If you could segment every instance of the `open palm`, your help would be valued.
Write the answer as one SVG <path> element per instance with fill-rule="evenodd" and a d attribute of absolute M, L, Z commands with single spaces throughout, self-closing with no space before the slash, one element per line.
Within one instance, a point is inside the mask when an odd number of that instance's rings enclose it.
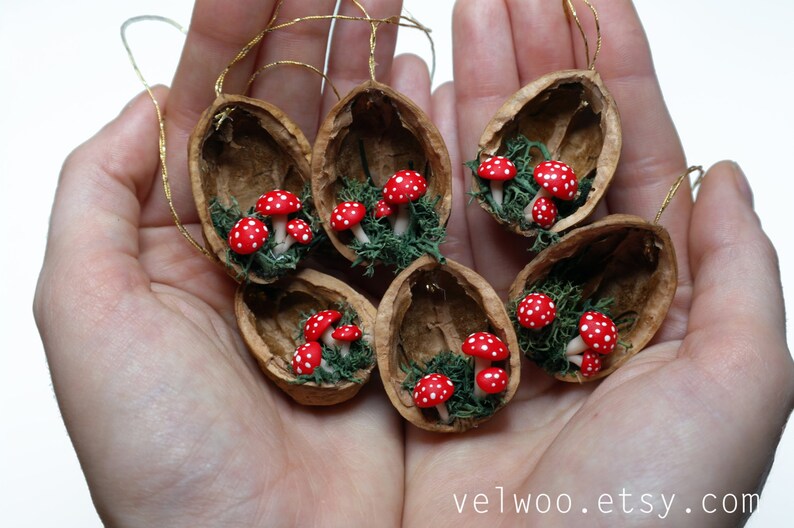
<path fill-rule="evenodd" d="M 36 297 L 36 312 L 61 407 L 100 514 L 111 525 L 426 525 L 431 518 L 446 524 L 458 523 L 458 509 L 482 522 L 515 524 L 491 502 L 489 515 L 478 517 L 470 501 L 501 486 L 508 493 L 570 495 L 575 508 L 556 523 L 591 521 L 600 494 L 653 493 L 654 514 L 665 513 L 660 493 L 676 493 L 682 503 L 668 513 L 685 523 L 724 525 L 724 518 L 684 513 L 706 493 L 749 492 L 758 487 L 794 398 L 794 375 L 785 342 L 781 295 L 774 251 L 758 225 L 741 172 L 727 162 L 711 169 L 696 204 L 682 191 L 663 217 L 676 245 L 681 282 L 673 308 L 655 343 L 600 384 L 561 385 L 527 364 L 517 398 L 479 430 L 456 436 L 435 436 L 402 424 L 375 380 L 351 402 L 321 411 L 296 405 L 263 377 L 238 336 L 232 306 L 234 285 L 220 269 L 184 243 L 174 226 L 157 181 L 157 125 L 145 98 L 139 97 L 114 121 L 67 159 L 56 198 L 47 253 Z M 455 84 L 444 85 L 431 95 L 426 67 L 417 57 L 393 57 L 395 29 L 386 25 L 378 32 L 377 77 L 412 98 L 431 115 L 447 141 L 454 167 L 454 207 L 444 254 L 481 272 L 502 295 L 527 258 L 523 242 L 501 230 L 476 206 L 466 207 L 467 177 L 461 163 L 475 154 L 480 131 L 501 102 L 523 84 L 548 71 L 582 66 L 576 38 L 557 3 L 537 0 L 463 0 L 455 7 Z M 659 92 L 642 30 L 629 0 L 599 3 L 605 45 L 597 66 L 621 109 L 625 141 L 621 165 L 602 209 L 652 217 L 669 185 L 686 168 L 683 153 Z M 275 2 L 198 0 L 186 46 L 172 89 L 156 91 L 166 107 L 170 170 L 176 207 L 195 236 L 199 233 L 185 169 L 185 138 L 211 101 L 214 79 L 236 52 L 268 22 Z M 311 141 L 333 98 L 320 93 L 320 79 L 301 69 L 282 68 L 259 77 L 250 94 L 276 104 L 299 124 Z M 226 90 L 240 90 L 256 67 L 284 58 L 321 65 L 325 57 L 329 23 L 306 22 L 267 36 L 258 55 L 246 58 L 228 76 Z M 342 93 L 367 78 L 368 24 L 337 23 L 327 72 Z M 283 19 L 333 11 L 335 1 L 284 2 Z M 615 510 L 594 522 L 616 523 L 617 515 L 634 515 L 636 523 L 656 521 L 635 495 L 632 514 Z M 400 11 L 400 0 L 375 0 L 363 3 L 374 18 Z M 736 321 L 752 320 L 752 328 L 737 331 Z M 768 273 L 766 279 L 750 279 L 750 270 Z M 355 7 L 343 2 L 342 13 L 356 15 Z M 476 257 L 470 249 L 474 242 L 484 248 Z"/>

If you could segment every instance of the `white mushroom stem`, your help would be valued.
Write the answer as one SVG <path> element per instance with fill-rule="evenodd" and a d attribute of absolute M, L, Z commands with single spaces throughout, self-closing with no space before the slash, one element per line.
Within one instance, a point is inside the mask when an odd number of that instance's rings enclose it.
<path fill-rule="evenodd" d="M 451 420 L 445 403 L 441 403 L 441 404 L 434 406 L 439 415 L 440 421 L 445 424 L 449 424 Z"/>
<path fill-rule="evenodd" d="M 579 354 L 571 356 L 567 358 L 569 362 L 574 364 L 581 368 L 582 366 L 583 359 L 583 355 Z"/>
<path fill-rule="evenodd" d="M 489 367 L 490 367 L 491 363 L 488 359 L 474 356 L 474 361 L 474 396 L 479 399 L 485 397 L 485 393 L 480 389 L 477 383 L 477 376 L 484 370 Z"/>
<path fill-rule="evenodd" d="M 501 207 L 503 200 L 503 186 L 504 182 L 501 180 L 492 180 L 490 184 L 490 189 L 491 195 L 493 199 L 497 206 Z"/>
<path fill-rule="evenodd" d="M 351 343 L 349 342 L 341 341 L 339 346 L 340 346 L 339 350 L 341 357 L 346 357 L 348 354 L 350 349 Z"/>
<path fill-rule="evenodd" d="M 319 366 L 325 370 L 329 373 L 333 373 L 335 369 L 329 365 L 328 364 L 324 358 L 322 358 Z"/>
<path fill-rule="evenodd" d="M 325 345 L 331 348 L 339 348 L 343 345 L 331 336 L 335 329 L 330 326 L 321 334 L 320 339 Z"/>
<path fill-rule="evenodd" d="M 545 188 L 541 188 L 530 202 L 525 208 L 523 212 L 525 219 L 529 222 L 533 222 L 533 216 L 532 211 L 535 204 L 538 199 L 542 197 L 551 198 L 553 197 Z"/>
<path fill-rule="evenodd" d="M 283 243 L 286 237 L 286 233 L 287 215 L 271 215 L 271 220 L 274 232 L 274 237 L 277 245 Z"/>
<path fill-rule="evenodd" d="M 370 243 L 370 240 L 360 225 L 361 224 L 356 224 L 351 227 L 350 230 L 353 234 L 361 243 L 366 244 Z"/>
<path fill-rule="evenodd" d="M 476 399 L 480 399 L 485 398 L 487 394 L 480 387 L 476 382 L 476 380 L 475 379 L 474 392 L 474 396 Z"/>
<path fill-rule="evenodd" d="M 393 224 L 394 234 L 400 236 L 405 233 L 409 225 L 410 218 L 407 204 L 400 204 L 396 206 L 397 209 L 395 219 Z"/>
<path fill-rule="evenodd" d="M 566 348 L 566 356 L 574 356 L 582 353 L 589 348 L 585 343 L 580 334 L 578 336 L 569 342 Z"/>
<path fill-rule="evenodd" d="M 273 248 L 273 253 L 276 255 L 280 255 L 284 253 L 295 243 L 295 240 L 291 235 L 284 240 Z"/>

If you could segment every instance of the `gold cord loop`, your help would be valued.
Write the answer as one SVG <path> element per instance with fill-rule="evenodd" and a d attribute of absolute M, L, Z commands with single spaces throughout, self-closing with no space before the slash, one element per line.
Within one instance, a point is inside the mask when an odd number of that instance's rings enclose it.
<path fill-rule="evenodd" d="M 590 49 L 589 42 L 582 24 L 573 5 L 572 0 L 563 0 L 563 8 L 567 16 L 571 17 L 574 19 L 584 43 L 585 49 L 585 57 L 588 70 L 595 70 L 595 65 L 597 58 L 602 46 L 602 39 L 599 16 L 597 11 L 593 5 L 589 0 L 581 0 L 592 12 L 594 18 L 597 38 L 596 48 L 591 59 L 590 54 Z"/>
<path fill-rule="evenodd" d="M 653 222 L 653 223 L 658 225 L 662 215 L 667 208 L 678 191 L 683 182 L 694 172 L 698 172 L 698 175 L 692 185 L 692 191 L 696 190 L 701 183 L 705 175 L 705 172 L 702 166 L 691 166 L 683 173 L 678 177 L 669 190 Z"/>
<path fill-rule="evenodd" d="M 296 61 L 284 60 L 280 60 L 264 65 L 254 72 L 249 79 L 244 93 L 248 93 L 254 81 L 259 74 L 272 67 L 283 65 L 290 65 L 303 67 L 321 76 L 324 80 L 331 88 L 338 100 L 342 99 L 337 89 L 334 84 L 328 76 L 317 68 L 309 64 Z"/>
<path fill-rule="evenodd" d="M 186 30 L 178 23 L 168 18 L 154 15 L 144 15 L 131 18 L 125 21 L 120 28 L 121 39 L 133 68 L 141 83 L 144 87 L 154 106 L 158 120 L 159 132 L 158 142 L 162 181 L 165 195 L 173 220 L 179 231 L 188 241 L 193 246 L 210 259 L 214 258 L 210 252 L 205 248 L 190 234 L 182 223 L 176 210 L 173 202 L 166 162 L 166 149 L 165 120 L 160 106 L 151 88 L 138 66 L 128 42 L 126 34 L 128 28 L 133 24 L 144 21 L 154 21 L 168 24 L 185 34 Z"/>

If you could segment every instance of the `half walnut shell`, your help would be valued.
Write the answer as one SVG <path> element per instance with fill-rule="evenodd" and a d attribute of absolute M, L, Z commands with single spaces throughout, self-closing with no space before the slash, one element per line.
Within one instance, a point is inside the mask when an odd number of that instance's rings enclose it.
<path fill-rule="evenodd" d="M 309 269 L 305 269 L 278 284 L 268 285 L 247 284 L 239 286 L 235 299 L 235 310 L 239 328 L 245 343 L 265 374 L 281 389 L 300 404 L 322 406 L 332 405 L 351 399 L 369 379 L 375 364 L 374 358 L 369 368 L 357 371 L 354 377 L 361 382 L 347 381 L 332 385 L 311 382 L 298 383 L 291 367 L 292 356 L 297 347 L 303 344 L 301 324 L 306 315 L 328 309 L 336 309 L 339 303 L 346 303 L 359 315 L 356 323 L 364 334 L 364 339 L 370 339 L 374 332 L 376 310 L 368 300 L 345 283 L 328 275 Z"/>
<path fill-rule="evenodd" d="M 511 299 L 517 299 L 534 284 L 553 275 L 584 285 L 584 297 L 594 299 L 612 298 L 614 302 L 610 309 L 615 318 L 633 321 L 630 325 L 619 329 L 619 344 L 613 352 L 602 357 L 603 369 L 592 377 L 582 377 L 578 371 L 555 376 L 562 381 L 575 382 L 593 381 L 607 376 L 646 346 L 661 326 L 675 295 L 677 284 L 677 266 L 674 248 L 668 232 L 664 228 L 632 215 L 609 215 L 594 223 L 571 231 L 558 242 L 538 254 L 519 274 L 511 287 L 509 295 Z"/>
<path fill-rule="evenodd" d="M 548 74 L 523 87 L 506 101 L 487 125 L 480 139 L 479 162 L 496 155 L 504 155 L 506 140 L 521 134 L 532 140 L 546 144 L 552 159 L 562 161 L 571 166 L 580 181 L 589 177 L 592 185 L 585 201 L 577 210 L 556 222 L 550 229 L 554 232 L 562 232 L 580 223 L 589 216 L 605 193 L 616 169 L 622 146 L 621 125 L 616 105 L 597 72 L 589 70 L 565 70 Z M 505 224 L 510 231 L 527 236 L 536 236 L 536 229 L 522 230 L 518 224 Z M 490 207 L 484 199 L 479 199 L 480 205 L 500 223 L 506 223 Z M 473 188 L 478 189 L 479 182 L 473 176 Z M 537 156 L 538 163 L 544 160 Z"/>
<path fill-rule="evenodd" d="M 449 259 L 443 265 L 427 256 L 419 259 L 397 276 L 383 297 L 377 313 L 375 349 L 382 380 L 391 402 L 404 418 L 423 429 L 439 432 L 462 432 L 478 425 L 491 417 L 456 419 L 449 424 L 440 423 L 436 418 L 425 413 L 415 405 L 411 392 L 401 387 L 407 375 L 403 368 L 412 361 L 423 364 L 442 351 L 450 351 L 462 355 L 461 346 L 466 337 L 475 332 L 485 331 L 496 335 L 508 346 L 510 354 L 503 367 L 508 374 L 509 380 L 500 408 L 511 400 L 519 384 L 520 372 L 520 354 L 514 331 L 503 304 L 491 286 L 475 272 Z"/>
<path fill-rule="evenodd" d="M 386 85 L 373 81 L 367 81 L 354 89 L 331 109 L 318 132 L 312 155 L 312 191 L 316 207 L 329 238 L 338 251 L 353 263 L 358 257 L 348 246 L 352 239 L 349 232 L 336 232 L 330 225 L 331 212 L 341 201 L 338 197 L 339 191 L 344 188 L 344 180 L 349 179 L 367 182 L 366 170 L 371 175 L 372 183 L 380 188 L 398 171 L 412 167 L 426 178 L 428 186 L 426 196 L 430 199 L 440 196 L 435 208 L 442 224 L 446 224 L 451 208 L 452 195 L 451 166 L 447 148 L 438 130 L 428 117 L 415 103 Z"/>
<path fill-rule="evenodd" d="M 243 214 L 253 206 L 262 193 L 276 189 L 286 190 L 300 196 L 310 176 L 310 145 L 297 125 L 276 107 L 263 101 L 236 95 L 220 95 L 203 114 L 191 135 L 188 146 L 189 169 L 193 193 L 205 240 L 209 250 L 220 262 L 225 264 L 228 273 L 238 281 L 244 274 L 240 266 L 226 259 L 228 244 L 217 232 L 211 218 L 210 204 L 213 199 L 228 207 L 236 200 Z M 248 281 L 256 283 L 272 283 L 276 278 L 248 274 Z"/>

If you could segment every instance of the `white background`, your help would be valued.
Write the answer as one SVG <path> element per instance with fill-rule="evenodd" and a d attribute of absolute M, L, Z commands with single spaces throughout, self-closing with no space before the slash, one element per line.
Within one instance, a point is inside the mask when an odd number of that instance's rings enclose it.
<path fill-rule="evenodd" d="M 0 99 L 3 103 L 0 133 L 0 177 L 7 244 L 0 266 L 2 285 L 0 400 L 0 524 L 15 527 L 91 527 L 100 525 L 55 402 L 45 360 L 30 310 L 35 281 L 43 255 L 48 215 L 60 166 L 67 153 L 110 119 L 141 89 L 122 50 L 117 27 L 129 16 L 160 13 L 188 25 L 191 1 L 117 0 L 112 2 L 0 0 Z M 794 106 L 791 100 L 794 3 L 775 0 L 757 0 L 750 5 L 746 0 L 635 0 L 650 39 L 665 96 L 691 163 L 709 165 L 725 157 L 741 162 L 755 191 L 756 206 L 764 225 L 778 249 L 789 306 L 794 285 L 794 248 L 790 240 L 792 170 L 784 162 L 791 159 Z M 750 519 L 749 527 L 789 527 L 791 493 L 794 488 L 794 431 L 789 431 L 783 440 L 757 513 Z M 169 82 L 181 45 L 181 36 L 169 27 L 153 25 L 134 30 L 132 42 L 150 82 Z M 452 0 L 406 0 L 406 5 L 413 15 L 433 28 L 439 60 L 436 84 L 451 78 L 451 44 L 449 26 Z M 398 48 L 429 56 L 425 39 L 414 34 L 402 37 Z M 559 0 L 549 0 L 549 9 L 561 9 Z"/>

